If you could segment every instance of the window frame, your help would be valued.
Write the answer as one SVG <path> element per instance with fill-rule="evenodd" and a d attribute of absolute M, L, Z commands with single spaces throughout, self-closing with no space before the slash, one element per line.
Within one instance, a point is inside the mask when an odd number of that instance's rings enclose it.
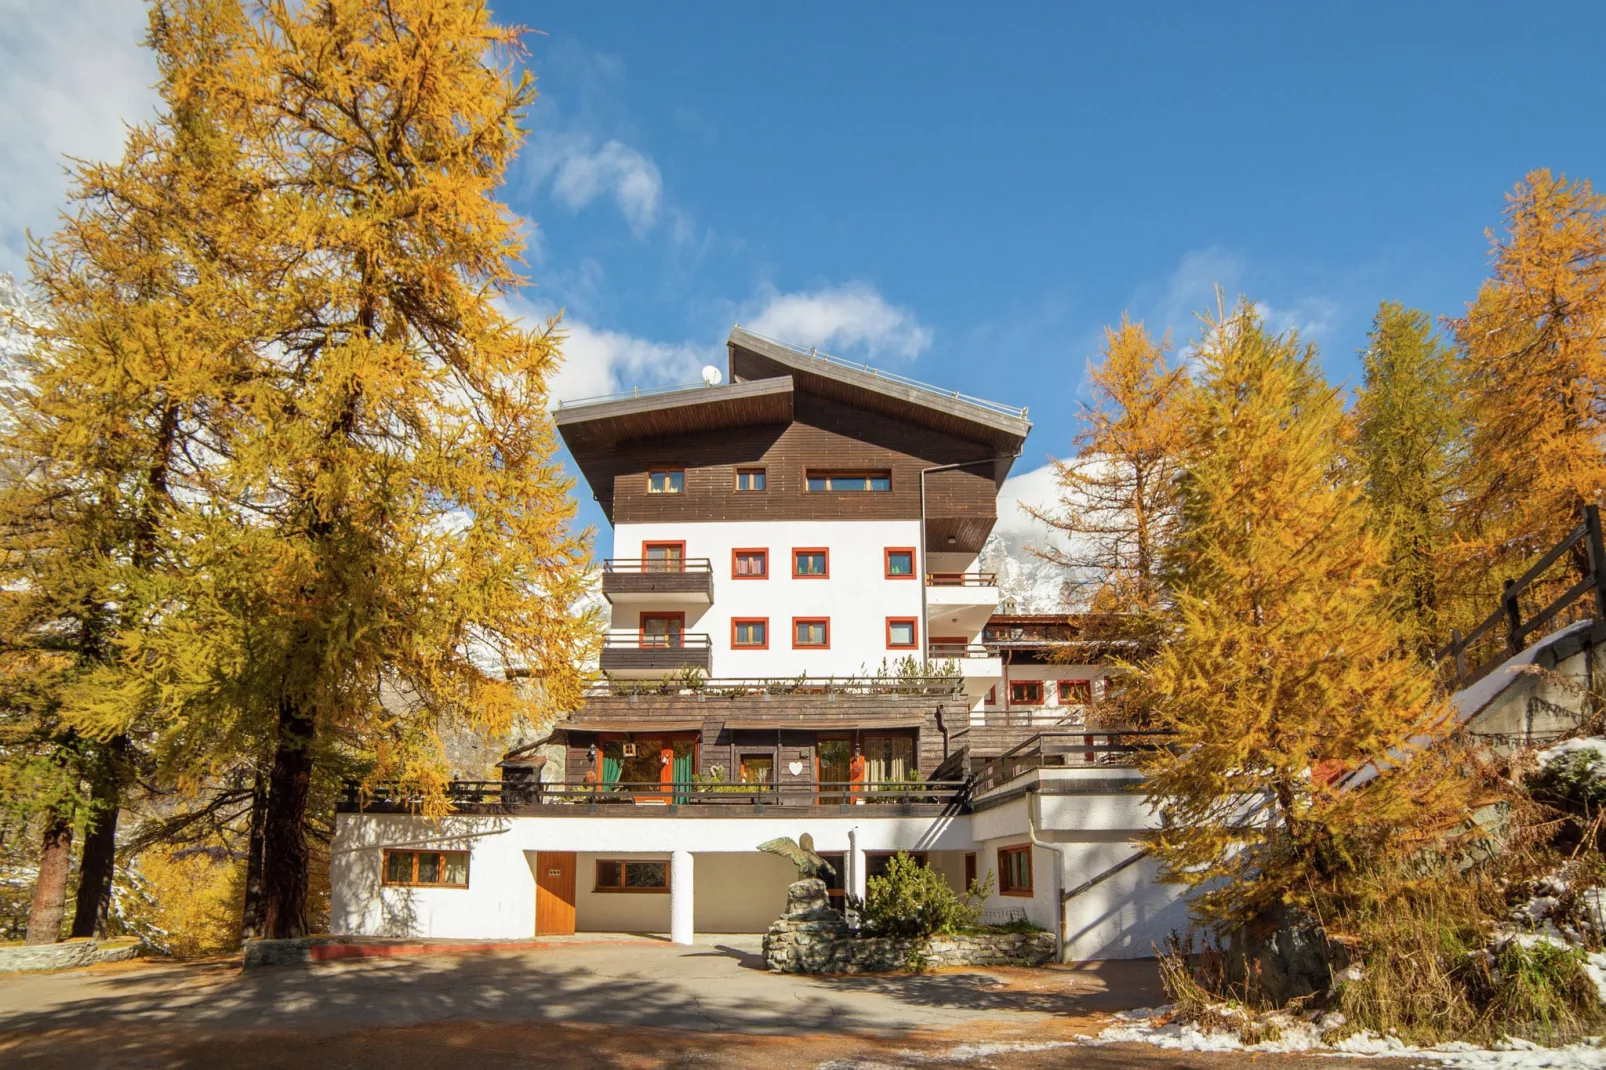
<path fill-rule="evenodd" d="M 649 467 L 646 478 L 646 493 L 650 495 L 682 495 L 686 493 L 686 470 L 684 466 Z M 665 481 L 665 490 L 654 490 L 652 484 L 654 476 L 659 474 L 668 475 L 679 473 L 681 487 L 677 490 L 668 489 L 668 480 Z"/>
<path fill-rule="evenodd" d="M 1021 897 L 1032 897 L 1034 893 L 1034 879 L 1032 849 L 1031 844 L 999 846 L 996 851 L 999 877 L 998 882 L 998 894 L 1002 896 Z M 1025 881 L 1024 885 L 1009 885 L 1010 871 L 1005 859 L 1023 856 Z"/>
<path fill-rule="evenodd" d="M 918 617 L 886 617 L 886 649 L 891 650 L 911 650 L 918 649 L 920 645 L 920 635 L 918 627 Z M 896 624 L 909 624 L 911 632 L 911 641 L 907 644 L 893 643 L 892 630 Z"/>
<path fill-rule="evenodd" d="M 888 469 L 835 469 L 815 470 L 805 469 L 804 476 L 804 493 L 852 494 L 865 493 L 890 493 L 892 489 L 892 471 Z M 861 478 L 866 482 L 866 486 L 859 488 L 833 487 L 828 484 L 834 479 L 849 479 Z M 883 478 L 888 482 L 885 490 L 878 490 L 868 485 L 870 481 L 877 478 Z M 828 485 L 817 490 L 810 485 L 814 479 L 824 479 Z"/>
<path fill-rule="evenodd" d="M 916 549 L 912 547 L 885 547 L 884 552 L 884 578 L 891 580 L 912 580 L 918 578 Z M 910 572 L 903 574 L 893 573 L 891 569 L 891 556 L 895 554 L 908 553 L 910 561 Z"/>
<path fill-rule="evenodd" d="M 684 649 L 686 629 L 686 611 L 655 611 L 638 611 L 638 649 Z M 660 644 L 648 644 L 645 623 L 649 619 L 678 619 L 680 644 L 678 646 L 667 642 Z M 669 633 L 665 634 L 666 641 Z"/>
<path fill-rule="evenodd" d="M 745 617 L 739 617 L 731 619 L 731 650 L 769 650 L 769 618 Z M 750 643 L 738 643 L 737 638 L 737 628 L 741 625 L 752 625 L 758 624 L 763 626 L 764 641 L 758 644 Z"/>
<path fill-rule="evenodd" d="M 404 848 L 386 848 L 382 850 L 381 869 L 381 886 L 387 887 L 436 888 L 458 890 L 468 890 L 471 851 L 459 850 Z M 418 857 L 423 854 L 443 855 L 438 872 L 445 872 L 444 855 L 463 855 L 464 879 L 462 883 L 434 882 L 422 882 L 417 879 L 419 869 Z M 412 879 L 407 881 L 393 881 L 388 877 L 390 857 L 395 854 L 412 854 Z"/>
<path fill-rule="evenodd" d="M 1056 700 L 1059 705 L 1087 705 L 1092 703 L 1092 679 L 1056 680 Z M 1086 691 L 1086 697 L 1079 700 L 1067 701 L 1065 693 L 1067 688 L 1074 685 L 1082 685 Z"/>
<path fill-rule="evenodd" d="M 767 547 L 738 547 L 731 550 L 731 578 L 735 580 L 750 581 L 767 580 L 771 575 L 768 570 L 769 556 Z M 762 555 L 764 564 L 764 572 L 758 575 L 752 574 L 740 574 L 737 570 L 737 560 L 740 555 Z"/>
<path fill-rule="evenodd" d="M 662 574 L 681 574 L 686 572 L 687 557 L 685 540 L 644 540 L 641 545 L 641 569 L 643 573 L 650 573 L 656 571 L 649 567 L 649 551 L 655 548 L 678 547 L 680 554 L 678 561 L 679 568 L 675 570 L 664 569 Z"/>
<path fill-rule="evenodd" d="M 830 650 L 830 634 L 831 630 L 830 617 L 819 617 L 806 616 L 792 618 L 790 632 L 793 650 Z M 824 625 L 824 643 L 816 644 L 811 643 L 799 644 L 797 628 L 800 623 Z"/>
<path fill-rule="evenodd" d="M 673 879 L 672 859 L 656 859 L 594 858 L 592 893 L 597 894 L 668 894 L 671 890 Z M 624 883 L 624 866 L 628 863 L 643 863 L 641 862 L 660 863 L 664 866 L 665 881 L 662 886 L 636 887 L 627 887 Z M 620 885 L 616 886 L 606 886 L 600 883 L 600 868 L 605 865 L 614 865 L 620 867 L 619 874 Z"/>
<path fill-rule="evenodd" d="M 986 706 L 998 706 L 996 684 L 990 687 L 983 704 Z"/>
<path fill-rule="evenodd" d="M 791 549 L 792 578 L 802 580 L 825 580 L 830 578 L 830 552 L 828 547 L 795 547 Z M 824 570 L 820 573 L 798 573 L 798 559 L 801 554 L 818 554 L 824 557 Z"/>
<path fill-rule="evenodd" d="M 735 493 L 767 493 L 767 468 L 763 466 L 736 467 L 733 485 Z M 758 474 L 763 480 L 764 486 L 756 488 L 749 487 L 745 488 L 741 486 L 742 476 L 749 475 Z"/>
<path fill-rule="evenodd" d="M 1009 682 L 1009 688 L 1008 697 L 1010 705 L 1039 706 L 1044 704 L 1044 680 L 1019 680 Z M 1016 686 L 1027 687 L 1036 687 L 1037 698 L 1033 700 L 1029 699 L 1017 699 L 1015 695 Z"/>

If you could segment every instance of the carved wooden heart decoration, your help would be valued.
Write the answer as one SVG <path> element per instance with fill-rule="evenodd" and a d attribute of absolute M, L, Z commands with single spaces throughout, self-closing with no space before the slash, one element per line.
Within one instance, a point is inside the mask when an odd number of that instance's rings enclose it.
<path fill-rule="evenodd" d="M 788 764 L 788 770 L 791 775 L 796 776 L 801 775 L 804 767 L 802 761 L 793 761 Z"/>

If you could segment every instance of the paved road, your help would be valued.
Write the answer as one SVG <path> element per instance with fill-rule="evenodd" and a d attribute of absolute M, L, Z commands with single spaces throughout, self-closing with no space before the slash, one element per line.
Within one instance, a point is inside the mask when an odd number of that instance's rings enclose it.
<path fill-rule="evenodd" d="M 232 964 L 111 967 L 0 979 L 0 1065 L 31 1067 L 308 1067 L 394 1068 L 540 1066 L 591 1068 L 770 1066 L 873 1070 L 904 1066 L 1214 1067 L 1234 1065 L 1234 1060 L 1148 1051 L 1067 1047 L 1078 1033 L 1096 1032 L 1098 1013 L 1161 1001 L 1152 964 L 1116 963 L 1088 970 L 973 970 L 910 976 L 799 978 L 764 973 L 752 938 L 715 939 L 691 949 L 651 942 L 360 961 L 242 971 Z"/>

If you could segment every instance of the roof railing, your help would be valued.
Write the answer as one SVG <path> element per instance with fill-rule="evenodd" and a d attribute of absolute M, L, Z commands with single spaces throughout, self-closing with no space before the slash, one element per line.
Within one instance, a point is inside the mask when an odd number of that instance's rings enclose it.
<path fill-rule="evenodd" d="M 695 383 L 632 388 L 632 390 L 567 400 L 559 399 L 556 403 L 556 408 L 561 409 L 621 400 L 709 388 L 712 384 L 699 382 Z"/>
<path fill-rule="evenodd" d="M 816 346 L 806 348 L 742 328 L 744 332 L 792 352 L 844 368 L 866 373 L 874 377 L 987 409 L 997 413 L 1025 420 L 1028 412 L 1027 407 L 1016 407 L 946 389 L 918 380 L 874 367 L 867 363 L 846 360 L 827 353 L 820 352 Z"/>

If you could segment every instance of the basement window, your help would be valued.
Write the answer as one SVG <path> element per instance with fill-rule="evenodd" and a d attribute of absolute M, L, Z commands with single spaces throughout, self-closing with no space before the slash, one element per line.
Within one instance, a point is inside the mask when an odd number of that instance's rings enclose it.
<path fill-rule="evenodd" d="M 468 851 L 441 851 L 385 850 L 383 884 L 390 886 L 468 888 Z"/>

